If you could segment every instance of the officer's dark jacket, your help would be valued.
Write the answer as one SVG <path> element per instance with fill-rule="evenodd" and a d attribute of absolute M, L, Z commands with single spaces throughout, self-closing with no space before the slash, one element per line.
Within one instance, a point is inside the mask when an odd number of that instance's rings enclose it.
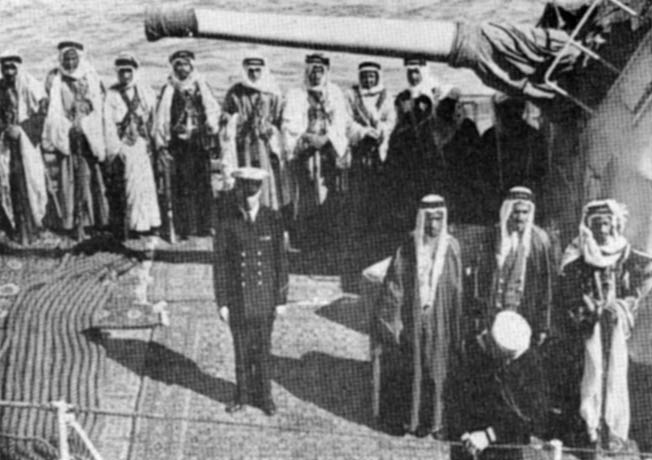
<path fill-rule="evenodd" d="M 254 222 L 249 221 L 242 209 L 233 203 L 226 207 L 215 227 L 213 267 L 215 295 L 218 307 L 229 306 L 231 322 L 268 318 L 273 315 L 275 306 L 286 303 L 288 283 L 288 267 L 283 236 L 283 229 L 280 213 L 261 205 Z"/>

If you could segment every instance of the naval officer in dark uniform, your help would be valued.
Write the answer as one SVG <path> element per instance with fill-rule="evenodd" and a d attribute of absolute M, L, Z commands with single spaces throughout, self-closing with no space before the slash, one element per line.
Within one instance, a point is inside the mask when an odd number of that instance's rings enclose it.
<path fill-rule="evenodd" d="M 288 269 L 281 214 L 260 203 L 261 188 L 269 173 L 259 168 L 246 167 L 237 169 L 232 174 L 235 180 L 233 195 L 222 210 L 219 220 L 215 225 L 214 258 L 213 266 L 215 294 L 221 319 L 229 323 L 234 342 L 237 388 L 233 402 L 227 406 L 227 412 L 233 413 L 242 409 L 245 404 L 257 405 L 269 416 L 276 414 L 276 408 L 271 395 L 271 337 L 276 308 L 286 302 L 288 282 Z"/>

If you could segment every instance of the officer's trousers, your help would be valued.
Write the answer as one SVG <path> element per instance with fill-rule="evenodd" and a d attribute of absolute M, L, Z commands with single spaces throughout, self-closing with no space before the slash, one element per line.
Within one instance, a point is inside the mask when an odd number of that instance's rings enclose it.
<path fill-rule="evenodd" d="M 235 400 L 241 404 L 266 405 L 272 401 L 271 388 L 272 365 L 270 352 L 273 323 L 273 318 L 247 320 L 241 324 L 237 323 L 230 326 L 234 342 L 236 379 L 237 387 Z"/>

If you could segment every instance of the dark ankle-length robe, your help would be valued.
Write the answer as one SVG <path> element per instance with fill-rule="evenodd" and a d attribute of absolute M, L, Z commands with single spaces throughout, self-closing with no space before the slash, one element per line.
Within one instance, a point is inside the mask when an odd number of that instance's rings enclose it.
<path fill-rule="evenodd" d="M 418 294 L 415 245 L 412 237 L 398 249 L 389 266 L 377 308 L 375 326 L 382 345 L 381 359 L 380 410 L 380 419 L 405 426 L 411 433 L 422 427 L 434 432 L 446 429 L 448 420 L 453 414 L 447 411 L 451 370 L 459 359 L 462 337 L 462 281 L 460 251 L 458 241 L 450 237 L 441 276 L 438 281 L 434 305 L 425 310 L 416 299 Z"/>
<path fill-rule="evenodd" d="M 379 215 L 383 214 L 387 211 L 386 200 L 388 196 L 382 180 L 384 164 L 386 159 L 390 136 L 395 124 L 395 111 L 388 90 L 384 87 L 372 93 L 366 92 L 358 85 L 354 85 L 346 94 L 348 104 L 352 113 L 352 119 L 349 129 L 349 134 L 351 161 L 348 190 L 352 219 L 351 225 L 362 232 L 371 224 L 378 220 Z M 367 128 L 374 128 L 381 136 L 377 139 L 373 139 L 364 135 Z"/>
<path fill-rule="evenodd" d="M 211 224 L 212 189 L 211 182 L 211 155 L 217 147 L 217 129 L 221 109 L 210 88 L 202 77 L 196 74 L 190 76 L 187 86 L 179 89 L 170 80 L 162 89 L 156 113 L 153 132 L 157 149 L 167 148 L 172 158 L 165 171 L 157 171 L 160 180 L 165 183 L 162 195 L 171 198 L 170 203 L 164 198 L 165 215 L 169 216 L 171 211 L 174 229 L 182 238 L 192 235 L 203 235 L 209 233 Z"/>
<path fill-rule="evenodd" d="M 520 280 L 521 270 L 517 269 L 518 258 L 508 256 L 499 270 L 495 255 L 500 236 L 497 226 L 495 233 L 491 232 L 480 257 L 478 257 L 479 267 L 477 274 L 477 291 L 483 304 L 479 312 L 483 325 L 488 325 L 495 314 L 504 309 L 510 309 L 522 315 L 528 322 L 532 329 L 534 337 L 539 333 L 549 333 L 552 326 L 552 294 L 554 277 L 553 256 L 550 241 L 546 232 L 535 225 L 532 229 L 529 255 L 526 260 L 524 279 Z"/>
<path fill-rule="evenodd" d="M 384 167 L 384 180 L 388 189 L 388 194 L 394 198 L 389 202 L 392 207 L 392 214 L 396 215 L 398 224 L 402 230 L 407 230 L 412 224 L 411 220 L 416 212 L 416 203 L 425 195 L 429 193 L 446 193 L 442 190 L 435 190 L 438 171 L 434 162 L 436 151 L 434 140 L 434 119 L 432 110 L 433 100 L 423 94 L 414 99 L 408 89 L 398 94 L 395 100 L 396 122 L 390 138 L 386 163 Z"/>

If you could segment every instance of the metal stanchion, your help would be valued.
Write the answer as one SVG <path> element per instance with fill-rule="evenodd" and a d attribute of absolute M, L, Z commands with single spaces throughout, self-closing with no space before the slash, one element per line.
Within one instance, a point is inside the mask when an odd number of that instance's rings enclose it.
<path fill-rule="evenodd" d="M 58 434 L 59 442 L 59 450 L 60 460 L 72 460 L 69 449 L 67 428 L 70 406 L 65 401 L 62 400 L 58 401 L 53 401 L 52 406 L 56 409 L 57 415 Z"/>
<path fill-rule="evenodd" d="M 71 456 L 68 441 L 68 427 L 72 428 L 79 436 L 90 453 L 95 460 L 103 460 L 99 452 L 95 447 L 81 425 L 77 422 L 73 413 L 71 412 L 72 406 L 62 400 L 58 401 L 54 401 L 50 404 L 56 409 L 57 415 L 58 432 L 59 440 L 59 448 L 60 460 L 74 460 Z"/>
<path fill-rule="evenodd" d="M 74 429 L 81 439 L 92 456 L 96 460 L 103 460 L 99 452 L 95 447 L 90 439 L 82 427 L 76 420 L 72 414 L 68 414 L 70 418 L 69 417 L 68 423 L 72 429 Z"/>

